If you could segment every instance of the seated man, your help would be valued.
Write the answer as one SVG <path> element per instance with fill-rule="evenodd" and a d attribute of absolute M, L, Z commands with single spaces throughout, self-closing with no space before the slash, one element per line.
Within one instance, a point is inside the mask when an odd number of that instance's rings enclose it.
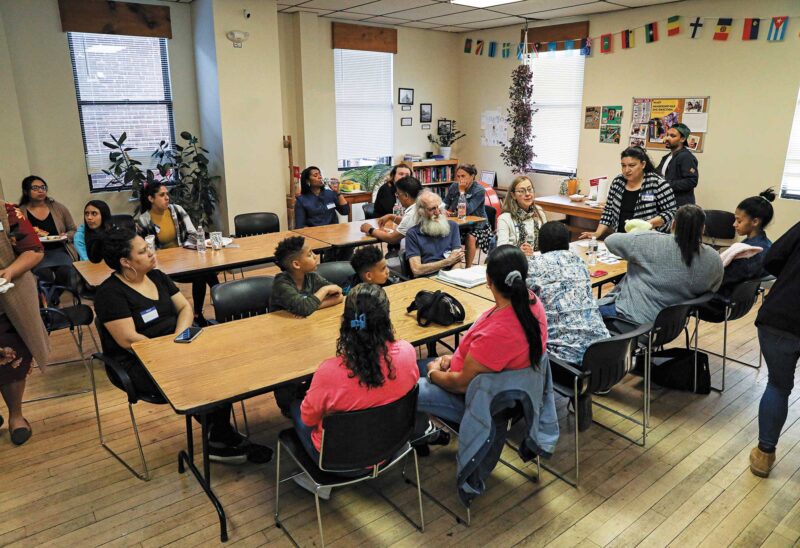
<path fill-rule="evenodd" d="M 404 214 L 400 216 L 389 214 L 383 215 L 378 221 L 379 228 L 375 228 L 369 223 L 362 224 L 361 231 L 381 241 L 391 245 L 401 243 L 410 228 L 415 224 L 416 201 L 423 188 L 419 180 L 411 176 L 407 176 L 397 181 L 394 185 L 396 198 L 404 208 Z M 391 222 L 396 227 L 392 230 L 386 225 Z"/>
<path fill-rule="evenodd" d="M 610 336 L 592 294 L 590 275 L 587 267 L 581 258 L 569 250 L 569 231 L 563 223 L 552 221 L 541 226 L 539 233 L 539 246 L 542 254 L 529 257 L 527 284 L 542 300 L 547 317 L 548 332 L 547 349 L 551 356 L 577 366 L 581 364 L 585 351 L 593 342 Z M 591 425 L 591 396 L 587 394 L 579 399 L 579 429 L 584 430 Z M 553 375 L 558 380 L 559 367 L 553 367 Z"/>
<path fill-rule="evenodd" d="M 411 271 L 415 277 L 431 275 L 442 269 L 459 268 L 464 257 L 458 226 L 454 221 L 448 220 L 441 207 L 442 201 L 438 194 L 432 192 L 424 191 L 418 196 L 416 204 L 416 224 L 406 233 L 406 255 L 410 263 Z"/>
<path fill-rule="evenodd" d="M 384 287 L 400 281 L 397 277 L 390 272 L 386 259 L 384 257 L 382 250 L 379 246 L 362 246 L 355 251 L 350 261 L 352 267 L 355 272 L 345 283 L 343 288 L 343 292 L 346 296 L 352 288 L 361 283 L 369 283 Z"/>

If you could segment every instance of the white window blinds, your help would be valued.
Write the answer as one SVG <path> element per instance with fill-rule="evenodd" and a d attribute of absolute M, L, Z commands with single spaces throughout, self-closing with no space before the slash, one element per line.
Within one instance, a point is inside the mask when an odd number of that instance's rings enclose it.
<path fill-rule="evenodd" d="M 796 105 L 791 131 L 783 174 L 781 185 L 781 197 L 795 199 L 800 199 L 800 93 L 798 93 L 798 99 Z"/>
<path fill-rule="evenodd" d="M 582 103 L 585 57 L 581 56 L 578 49 L 540 53 L 531 59 L 531 67 L 533 74 L 533 95 L 534 107 L 539 110 L 532 118 L 533 148 L 535 155 L 534 164 L 535 170 L 567 174 L 573 173 L 577 168 L 579 141 L 582 118 Z"/>
<path fill-rule="evenodd" d="M 92 191 L 104 190 L 111 179 L 101 171 L 111 164 L 109 157 L 110 150 L 101 143 L 110 140 L 109 134 L 119 137 L 123 132 L 127 133 L 126 147 L 135 147 L 130 156 L 142 163 L 142 169 L 156 169 L 156 160 L 150 156 L 162 139 L 174 144 L 175 136 L 166 39 L 115 35 L 69 32 L 68 38 L 90 185 Z"/>
<path fill-rule="evenodd" d="M 334 49 L 335 92 L 336 100 L 336 121 L 338 158 L 340 167 L 363 165 L 376 161 L 380 158 L 393 155 L 393 102 L 392 71 L 393 55 L 389 53 L 339 49 Z"/>

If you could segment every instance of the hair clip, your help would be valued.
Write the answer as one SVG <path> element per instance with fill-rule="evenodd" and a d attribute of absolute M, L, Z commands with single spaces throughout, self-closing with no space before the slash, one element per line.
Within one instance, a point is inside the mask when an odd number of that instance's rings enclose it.
<path fill-rule="evenodd" d="M 350 327 L 355 329 L 362 330 L 366 328 L 366 314 L 362 313 L 358 315 L 357 314 L 356 318 L 350 321 Z"/>
<path fill-rule="evenodd" d="M 521 273 L 517 270 L 511 270 L 507 275 L 504 281 L 507 286 L 511 287 L 516 279 L 522 279 Z"/>

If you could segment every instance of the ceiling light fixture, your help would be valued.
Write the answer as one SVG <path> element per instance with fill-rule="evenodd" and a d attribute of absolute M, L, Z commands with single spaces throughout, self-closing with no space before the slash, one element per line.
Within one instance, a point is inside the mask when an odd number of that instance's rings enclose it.
<path fill-rule="evenodd" d="M 513 3 L 521 1 L 519 0 L 451 0 L 451 3 L 454 4 L 462 5 L 479 8 L 484 8 Z"/>

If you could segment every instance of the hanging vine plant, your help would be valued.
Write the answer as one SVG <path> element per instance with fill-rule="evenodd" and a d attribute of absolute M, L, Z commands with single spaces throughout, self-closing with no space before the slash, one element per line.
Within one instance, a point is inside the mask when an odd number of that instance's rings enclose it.
<path fill-rule="evenodd" d="M 533 170 L 533 160 L 536 155 L 533 150 L 532 139 L 536 136 L 532 135 L 532 117 L 538 109 L 533 108 L 532 98 L 533 86 L 533 74 L 529 65 L 522 64 L 512 71 L 512 81 L 509 92 L 510 103 L 507 112 L 507 120 L 513 131 L 513 135 L 509 141 L 503 144 L 501 156 L 505 164 L 512 168 L 513 173 L 526 173 Z"/>

